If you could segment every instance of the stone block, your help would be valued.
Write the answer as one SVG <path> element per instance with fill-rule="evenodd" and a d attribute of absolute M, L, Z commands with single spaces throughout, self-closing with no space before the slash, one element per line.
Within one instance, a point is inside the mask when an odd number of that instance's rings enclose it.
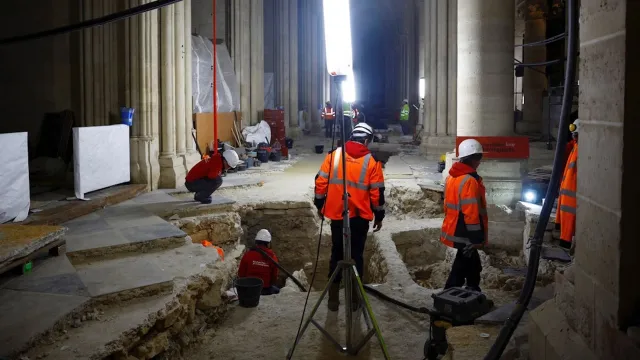
<path fill-rule="evenodd" d="M 576 230 L 576 239 L 575 262 L 580 265 L 581 269 L 601 283 L 605 288 L 614 293 L 619 293 L 620 241 L 620 217 L 588 201 L 578 198 L 578 208 Z"/>
<path fill-rule="evenodd" d="M 575 310 L 575 287 L 573 283 L 569 281 L 567 277 L 562 272 L 556 272 L 555 276 L 554 293 L 554 300 L 559 310 L 565 315 L 570 326 L 574 328 L 576 327 L 575 321 L 576 317 Z"/>
<path fill-rule="evenodd" d="M 165 351 L 169 348 L 169 336 L 166 332 L 164 333 L 160 333 L 148 340 L 143 344 L 139 346 L 135 349 L 134 353 L 137 358 L 141 360 L 145 360 L 154 358 L 157 355 Z"/>
<path fill-rule="evenodd" d="M 529 353 L 529 360 L 546 360 L 546 355 L 545 357 L 546 349 L 546 341 L 545 336 L 540 327 L 536 322 L 530 320 L 529 325 L 529 347 L 531 351 Z"/>
<path fill-rule="evenodd" d="M 609 322 L 608 317 L 596 310 L 594 314 L 595 319 L 594 334 L 594 349 L 599 358 L 604 359 L 631 360 L 640 359 L 640 349 L 627 334 L 617 329 L 615 325 Z"/>
<path fill-rule="evenodd" d="M 575 323 L 574 330 L 584 338 L 587 344 L 593 344 L 594 305 L 595 301 L 594 296 L 594 279 L 584 272 L 584 271 L 577 263 L 573 267 L 575 278 Z"/>

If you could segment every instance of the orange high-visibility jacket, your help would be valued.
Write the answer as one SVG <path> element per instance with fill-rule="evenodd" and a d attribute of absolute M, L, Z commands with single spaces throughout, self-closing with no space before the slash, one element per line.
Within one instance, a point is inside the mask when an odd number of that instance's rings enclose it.
<path fill-rule="evenodd" d="M 442 227 L 441 236 L 441 242 L 449 247 L 462 248 L 470 244 L 487 244 L 488 240 L 488 218 L 486 208 L 486 203 L 485 188 L 481 178 L 475 172 L 459 173 L 452 171 L 446 180 L 444 204 L 445 216 Z M 459 168 L 466 167 L 472 169 L 466 165 L 457 162 L 454 166 L 460 164 Z"/>
<path fill-rule="evenodd" d="M 558 208 L 556 214 L 556 223 L 560 224 L 561 240 L 571 242 L 575 232 L 576 222 L 576 215 L 577 201 L 576 197 L 577 183 L 577 169 L 578 145 L 576 142 L 568 158 L 561 183 L 558 200 Z"/>
<path fill-rule="evenodd" d="M 322 114 L 325 121 L 326 120 L 334 120 L 335 118 L 335 110 L 331 107 L 325 107 Z"/>
<path fill-rule="evenodd" d="M 346 175 L 350 218 L 359 217 L 371 221 L 375 217 L 376 221 L 381 221 L 384 216 L 384 178 L 381 163 L 375 160 L 371 154 L 367 152 L 363 157 L 354 157 L 346 153 Z M 343 220 L 343 176 L 341 147 L 327 155 L 315 179 L 315 192 L 316 204 L 321 210 L 323 215 L 332 220 Z"/>

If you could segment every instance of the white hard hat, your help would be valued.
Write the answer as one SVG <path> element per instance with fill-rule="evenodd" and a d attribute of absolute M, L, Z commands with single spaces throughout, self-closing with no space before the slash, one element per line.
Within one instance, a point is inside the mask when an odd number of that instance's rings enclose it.
<path fill-rule="evenodd" d="M 223 157 L 231 168 L 235 168 L 240 162 L 238 154 L 233 150 L 225 150 L 222 155 Z"/>
<path fill-rule="evenodd" d="M 256 241 L 271 242 L 272 238 L 270 233 L 269 231 L 265 229 L 262 229 L 258 231 L 255 238 Z"/>
<path fill-rule="evenodd" d="M 358 123 L 354 128 L 352 132 L 351 136 L 356 137 L 360 137 L 364 136 L 368 137 L 373 135 L 373 130 L 371 126 L 365 123 Z"/>
<path fill-rule="evenodd" d="M 459 144 L 458 151 L 458 157 L 463 158 L 475 154 L 480 154 L 484 153 L 482 146 L 477 140 L 473 139 L 466 139 Z"/>
<path fill-rule="evenodd" d="M 576 119 L 573 123 L 569 125 L 569 128 L 572 133 L 578 133 L 579 131 L 580 124 L 580 120 L 578 119 Z"/>
<path fill-rule="evenodd" d="M 409 102 L 408 99 L 404 99 L 403 102 L 408 103 Z"/>

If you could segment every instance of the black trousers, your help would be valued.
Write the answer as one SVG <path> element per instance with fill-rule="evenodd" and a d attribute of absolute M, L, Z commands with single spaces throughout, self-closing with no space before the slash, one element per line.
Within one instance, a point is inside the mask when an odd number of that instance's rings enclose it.
<path fill-rule="evenodd" d="M 401 120 L 400 123 L 402 130 L 403 135 L 410 135 L 410 131 L 409 122 L 408 120 Z"/>
<path fill-rule="evenodd" d="M 336 120 L 325 120 L 325 137 L 328 138 L 332 138 L 335 121 Z"/>
<path fill-rule="evenodd" d="M 355 261 L 357 270 L 361 278 L 363 276 L 364 260 L 364 254 L 365 244 L 369 227 L 369 221 L 359 217 L 350 218 L 351 236 L 351 258 Z M 337 267 L 338 262 L 343 260 L 343 220 L 332 220 L 331 225 L 332 245 L 330 263 L 330 269 L 329 276 L 331 276 Z M 340 283 L 342 276 L 341 271 L 334 280 L 334 283 Z"/>
<path fill-rule="evenodd" d="M 221 177 L 217 177 L 213 179 L 207 178 L 200 179 L 190 182 L 185 182 L 185 185 L 188 190 L 195 193 L 194 198 L 197 201 L 204 201 L 211 200 L 211 194 L 218 189 L 221 185 L 223 181 Z"/>
<path fill-rule="evenodd" d="M 462 249 L 458 249 L 449 277 L 445 285 L 445 289 L 453 287 L 461 287 L 465 285 L 473 290 L 481 291 L 479 286 L 481 277 L 480 276 L 482 269 L 481 261 L 477 250 L 473 250 L 470 256 L 468 257 L 464 255 Z"/>

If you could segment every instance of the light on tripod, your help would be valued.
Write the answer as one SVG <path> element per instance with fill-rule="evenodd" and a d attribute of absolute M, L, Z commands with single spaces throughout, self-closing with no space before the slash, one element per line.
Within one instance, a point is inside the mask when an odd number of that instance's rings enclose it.
<path fill-rule="evenodd" d="M 351 31 L 350 0 L 323 0 L 325 43 L 327 67 L 329 74 L 333 76 L 340 75 L 352 77 L 353 72 Z"/>
<path fill-rule="evenodd" d="M 347 103 L 353 103 L 356 99 L 356 94 L 354 76 L 352 75 L 348 75 L 344 81 L 342 83 L 342 93 L 343 101 Z"/>

